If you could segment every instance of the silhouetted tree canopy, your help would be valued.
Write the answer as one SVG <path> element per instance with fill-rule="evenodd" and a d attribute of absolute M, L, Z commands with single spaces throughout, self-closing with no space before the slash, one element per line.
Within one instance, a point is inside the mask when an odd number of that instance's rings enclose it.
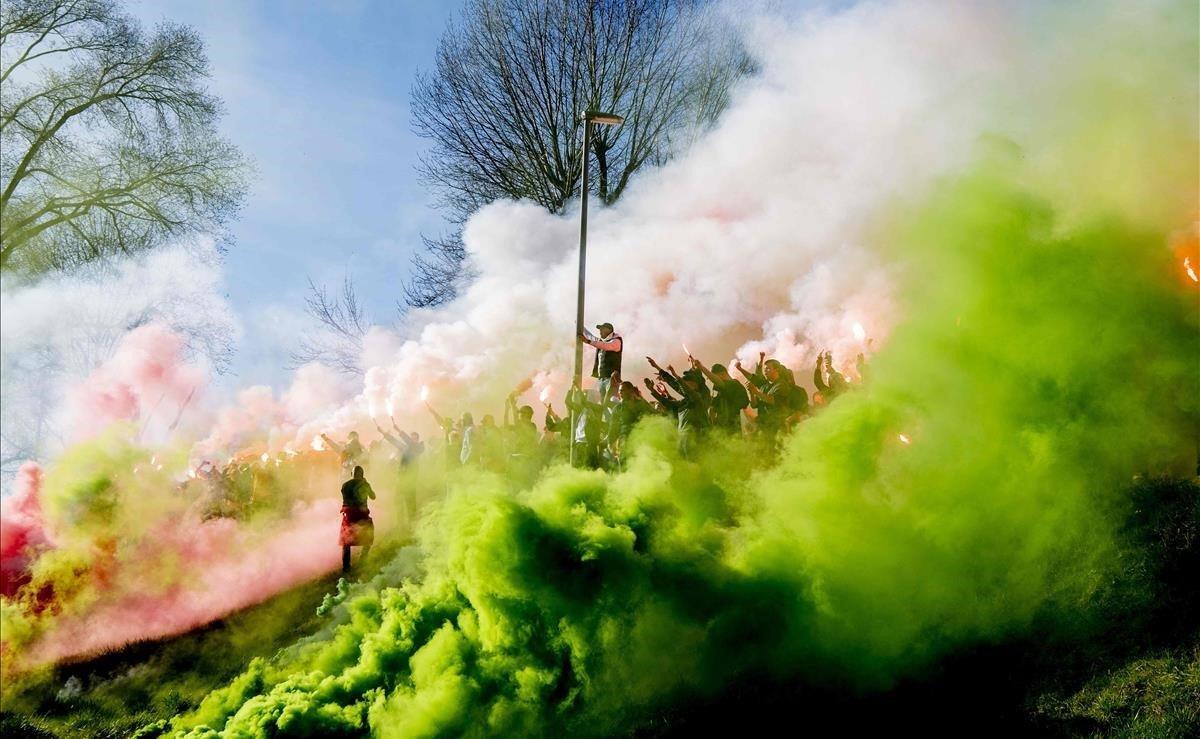
<path fill-rule="evenodd" d="M 435 305 L 451 298 L 463 278 L 462 222 L 479 207 L 500 198 L 529 199 L 556 213 L 578 195 L 581 177 L 582 144 L 581 113 L 599 109 L 625 116 L 624 125 L 595 127 L 589 164 L 596 194 L 605 204 L 617 201 L 639 168 L 664 163 L 725 107 L 732 82 L 750 68 L 748 58 L 696 0 L 468 0 L 459 20 L 450 24 L 440 43 L 433 72 L 418 77 L 411 96 L 416 131 L 434 143 L 420 170 L 454 227 L 446 238 L 426 239 L 426 251 L 415 259 L 414 276 L 405 293 L 409 305 Z"/>
<path fill-rule="evenodd" d="M 169 238 L 200 231 L 221 236 L 226 221 L 237 212 L 244 193 L 247 165 L 237 149 L 215 133 L 221 102 L 204 88 L 209 69 L 200 38 L 187 26 L 163 23 L 148 33 L 109 0 L 6 0 L 0 4 L 0 268 L 29 275 L 72 268 L 116 254 L 131 254 L 152 248 Z"/>

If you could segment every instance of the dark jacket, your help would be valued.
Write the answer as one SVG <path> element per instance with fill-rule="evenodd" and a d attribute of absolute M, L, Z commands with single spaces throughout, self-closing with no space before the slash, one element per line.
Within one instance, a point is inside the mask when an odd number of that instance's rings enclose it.
<path fill-rule="evenodd" d="M 707 388 L 702 379 L 697 378 L 699 389 L 691 390 L 688 386 L 668 372 L 664 371 L 659 374 L 663 381 L 683 398 L 675 410 L 678 422 L 678 427 L 681 431 L 690 428 L 706 428 L 710 425 L 708 415 L 708 410 L 711 403 L 711 397 Z"/>
<path fill-rule="evenodd" d="M 344 507 L 364 510 L 368 508 L 367 500 L 376 498 L 374 491 L 365 479 L 352 479 L 344 483 L 341 488 Z"/>
<path fill-rule="evenodd" d="M 613 372 L 620 373 L 623 347 L 623 339 L 618 335 L 614 333 L 605 338 L 596 340 L 608 343 L 616 341 L 618 348 L 614 350 L 596 347 L 596 352 L 591 376 L 595 378 L 604 379 L 610 378 Z"/>
<path fill-rule="evenodd" d="M 715 416 L 715 426 L 729 431 L 738 432 L 741 427 L 741 411 L 749 405 L 749 397 L 747 391 L 743 385 L 735 380 L 719 380 L 714 383 L 715 395 L 712 403 Z"/>
<path fill-rule="evenodd" d="M 795 384 L 791 377 L 780 377 L 777 381 L 769 385 L 765 393 L 773 399 L 774 403 L 762 403 L 758 406 L 759 416 L 759 427 L 767 431 L 771 432 L 781 429 L 788 417 L 797 412 L 807 411 L 809 404 L 807 390 Z"/>

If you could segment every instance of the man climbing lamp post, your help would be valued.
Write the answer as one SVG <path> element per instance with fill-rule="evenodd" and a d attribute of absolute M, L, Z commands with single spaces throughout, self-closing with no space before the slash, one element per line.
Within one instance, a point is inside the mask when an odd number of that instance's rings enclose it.
<path fill-rule="evenodd" d="M 574 383 L 570 392 L 582 392 L 582 342 L 580 338 L 584 329 L 584 301 L 586 270 L 586 247 L 587 231 L 589 150 L 591 145 L 591 124 L 604 125 L 617 125 L 623 123 L 623 117 L 613 114 L 594 111 L 588 111 L 581 116 L 584 126 L 584 133 L 582 154 L 581 213 L 579 248 L 579 265 L 577 295 L 577 308 L 575 332 Z M 578 411 L 571 410 L 570 434 L 571 464 L 575 463 L 575 439 Z"/>

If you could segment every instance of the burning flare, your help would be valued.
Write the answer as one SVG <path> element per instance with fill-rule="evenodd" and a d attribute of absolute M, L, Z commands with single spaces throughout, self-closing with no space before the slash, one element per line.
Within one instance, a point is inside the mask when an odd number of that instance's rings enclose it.
<path fill-rule="evenodd" d="M 897 435 L 900 442 L 907 445 L 911 444 L 910 437 L 902 433 Z"/>
<path fill-rule="evenodd" d="M 865 330 L 861 323 L 855 322 L 853 325 L 852 330 L 856 340 L 861 341 L 865 340 L 866 336 Z"/>
<path fill-rule="evenodd" d="M 1183 263 L 1186 272 L 1189 278 L 1194 282 L 1200 282 L 1200 278 L 1191 263 L 1190 257 L 1185 257 Z"/>
<path fill-rule="evenodd" d="M 550 386 L 545 386 L 542 390 L 539 395 L 539 401 L 544 404 L 547 402 L 550 396 L 551 390 Z"/>
<path fill-rule="evenodd" d="M 420 393 L 420 398 L 422 402 L 426 402 L 429 397 L 429 390 L 428 386 L 422 386 Z"/>

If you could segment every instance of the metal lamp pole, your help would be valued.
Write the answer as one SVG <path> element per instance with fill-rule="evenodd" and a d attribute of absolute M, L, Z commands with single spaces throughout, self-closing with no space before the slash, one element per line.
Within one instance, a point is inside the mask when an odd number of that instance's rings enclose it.
<path fill-rule="evenodd" d="M 583 114 L 584 133 L 582 154 L 581 213 L 579 248 L 579 263 L 577 293 L 576 332 L 574 362 L 574 383 L 571 392 L 582 391 L 582 368 L 583 344 L 580 338 L 584 329 L 586 264 L 587 221 L 589 187 L 588 169 L 592 124 L 605 125 L 617 125 L 623 122 L 623 117 L 615 114 L 592 111 Z M 570 464 L 575 465 L 575 432 L 577 421 L 577 411 L 572 408 L 570 415 Z"/>

